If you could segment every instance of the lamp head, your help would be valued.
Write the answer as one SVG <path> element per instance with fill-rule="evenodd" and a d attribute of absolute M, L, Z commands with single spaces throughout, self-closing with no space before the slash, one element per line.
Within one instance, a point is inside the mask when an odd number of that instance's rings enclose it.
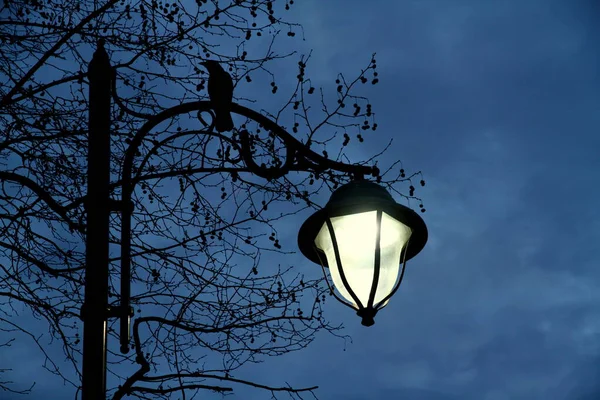
<path fill-rule="evenodd" d="M 356 310 L 365 326 L 373 326 L 376 313 L 387 304 L 390 298 L 399 287 L 403 276 L 405 262 L 420 252 L 427 241 L 427 228 L 419 215 L 409 208 L 395 202 L 386 189 L 379 185 L 368 181 L 354 181 L 343 186 L 333 192 L 326 206 L 309 217 L 299 230 L 298 244 L 301 251 L 309 260 L 328 268 L 336 290 L 345 300 L 334 294 L 336 298 L 346 305 Z"/>

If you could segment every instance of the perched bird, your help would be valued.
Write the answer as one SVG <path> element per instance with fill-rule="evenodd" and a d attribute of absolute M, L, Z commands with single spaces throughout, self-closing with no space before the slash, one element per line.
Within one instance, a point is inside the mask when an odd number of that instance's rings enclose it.
<path fill-rule="evenodd" d="M 230 108 L 232 103 L 233 93 L 233 82 L 231 77 L 220 65 L 217 61 L 212 60 L 208 60 L 201 63 L 207 70 L 209 74 L 207 89 L 209 97 L 215 113 L 215 127 L 218 132 L 230 131 L 234 128 L 233 121 L 230 112 Z"/>

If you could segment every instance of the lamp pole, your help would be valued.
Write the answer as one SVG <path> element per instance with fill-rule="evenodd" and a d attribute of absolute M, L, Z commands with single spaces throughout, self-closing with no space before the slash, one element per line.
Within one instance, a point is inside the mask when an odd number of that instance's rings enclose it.
<path fill-rule="evenodd" d="M 111 97 L 111 70 L 109 58 L 101 41 L 89 65 L 88 75 L 89 83 L 89 124 L 87 186 L 85 205 L 87 215 L 86 242 L 85 287 L 84 303 L 81 311 L 84 329 L 83 340 L 82 400 L 105 400 L 106 384 L 106 351 L 108 304 L 109 227 L 110 204 L 109 199 L 110 169 L 110 119 Z"/>

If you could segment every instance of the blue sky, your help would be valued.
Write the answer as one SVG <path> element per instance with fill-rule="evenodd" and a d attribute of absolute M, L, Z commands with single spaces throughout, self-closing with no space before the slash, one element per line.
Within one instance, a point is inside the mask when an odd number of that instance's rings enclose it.
<path fill-rule="evenodd" d="M 379 151 L 393 137 L 394 143 L 382 161 L 390 164 L 400 157 L 407 170 L 422 170 L 428 185 L 419 192 L 425 203 L 430 240 L 421 254 L 409 262 L 402 287 L 369 329 L 360 325 L 360 319 L 345 307 L 328 300 L 327 309 L 331 321 L 344 323 L 352 343 L 323 334 L 307 349 L 240 370 L 240 377 L 275 385 L 320 386 L 319 399 L 502 400 L 538 399 L 587 400 L 600 398 L 600 270 L 600 219 L 596 186 L 600 176 L 600 103 L 598 3 L 592 0 L 420 1 L 297 0 L 291 19 L 304 25 L 306 41 L 299 45 L 314 52 L 308 67 L 328 84 L 340 72 L 351 73 L 365 66 L 376 51 L 381 84 L 364 88 L 377 114 L 378 129 L 370 141 L 354 150 L 360 159 Z M 47 389 L 63 399 L 60 384 L 47 375 L 38 379 L 37 390 L 29 398 L 37 398 Z M 241 390 L 229 399 L 260 399 L 270 397 L 261 391 Z M 297 254 L 288 261 L 317 275 L 321 270 Z M 290 241 L 308 213 L 285 221 Z M 218 399 L 222 396 L 206 393 L 204 399 Z"/>

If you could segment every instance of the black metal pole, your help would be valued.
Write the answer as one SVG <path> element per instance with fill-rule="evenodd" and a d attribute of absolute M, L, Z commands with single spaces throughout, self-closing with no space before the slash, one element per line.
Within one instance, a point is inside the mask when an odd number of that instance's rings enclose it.
<path fill-rule="evenodd" d="M 106 350 L 108 303 L 109 218 L 110 148 L 110 99 L 111 77 L 110 62 L 101 40 L 88 68 L 89 88 L 89 132 L 88 155 L 88 187 L 86 201 L 87 218 L 86 243 L 85 290 L 84 304 L 82 314 L 84 328 L 83 343 L 82 400 L 106 400 Z"/>

